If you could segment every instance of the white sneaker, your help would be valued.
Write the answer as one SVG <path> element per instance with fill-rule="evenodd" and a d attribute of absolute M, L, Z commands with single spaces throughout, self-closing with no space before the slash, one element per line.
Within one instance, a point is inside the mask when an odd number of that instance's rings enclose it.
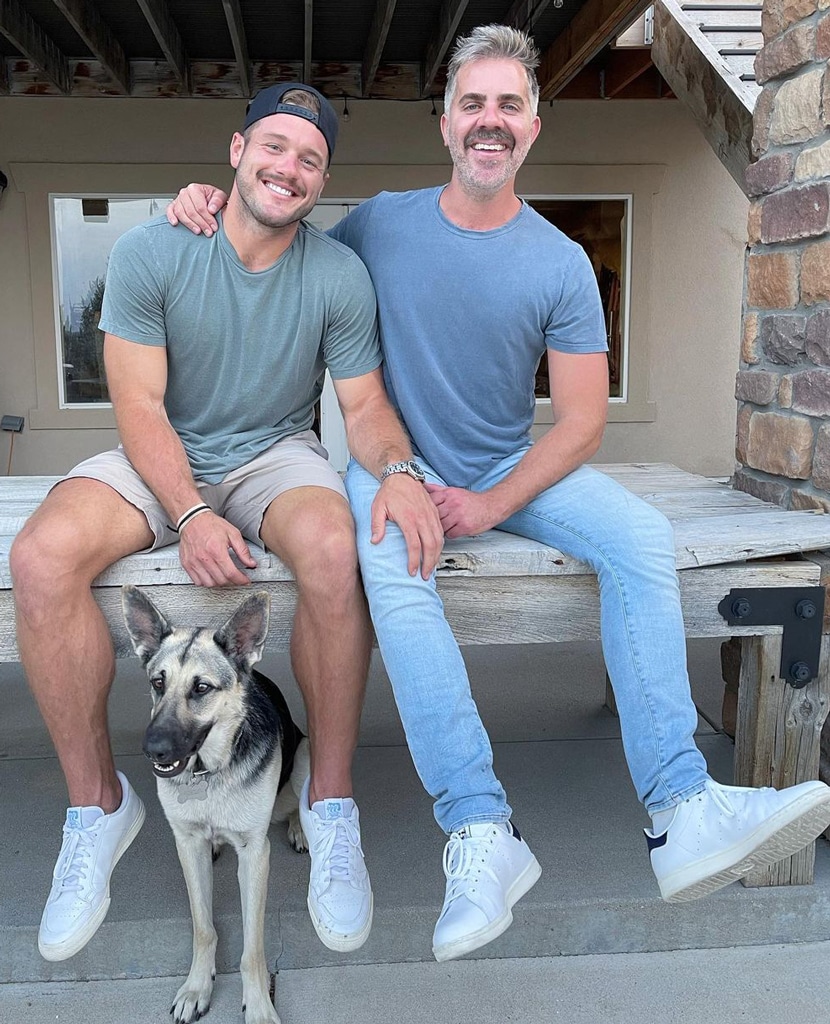
<path fill-rule="evenodd" d="M 358 809 L 352 798 L 324 799 L 309 807 L 310 778 L 306 778 L 300 799 L 300 820 L 308 842 L 311 864 L 307 903 L 313 925 L 319 938 L 327 948 L 340 952 L 356 950 L 364 944 L 371 930 L 373 911 L 373 897 L 361 846 Z"/>
<path fill-rule="evenodd" d="M 122 786 L 122 800 L 118 810 L 106 815 L 99 807 L 69 807 L 63 829 L 63 841 L 53 874 L 52 887 L 43 912 L 38 937 L 38 947 L 42 956 L 48 961 L 60 961 L 71 957 L 86 945 L 105 919 L 110 903 L 110 878 L 114 867 L 140 830 L 145 818 L 145 810 L 142 802 L 121 772 L 116 772 Z"/>
<path fill-rule="evenodd" d="M 830 825 L 830 788 L 821 782 L 811 781 L 779 791 L 771 788 L 758 789 L 723 786 L 710 780 L 703 791 L 677 805 L 667 829 L 660 836 L 645 830 L 652 865 L 663 899 L 670 902 L 689 901 L 706 895 L 756 870 L 766 867 L 798 852 Z"/>
<path fill-rule="evenodd" d="M 540 865 L 514 826 L 508 822 L 471 824 L 452 834 L 444 850 L 443 867 L 447 880 L 444 904 L 433 934 L 433 953 L 437 961 L 450 960 L 479 948 L 502 934 L 513 923 L 512 906 L 530 890 L 541 875 Z"/>

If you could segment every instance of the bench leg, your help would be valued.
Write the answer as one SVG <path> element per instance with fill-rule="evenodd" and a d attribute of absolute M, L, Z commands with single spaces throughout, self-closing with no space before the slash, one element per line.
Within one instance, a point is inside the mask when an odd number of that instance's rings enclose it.
<path fill-rule="evenodd" d="M 830 693 L 830 670 L 827 665 L 830 654 L 830 637 L 823 635 L 818 677 L 801 689 L 795 689 L 779 678 L 781 647 L 781 635 L 741 638 L 741 661 L 735 753 L 735 784 L 741 786 L 772 786 L 779 788 L 818 778 L 821 729 L 828 712 L 828 697 Z M 742 883 L 753 886 L 811 884 L 814 876 L 815 844 L 811 844 L 801 852 L 762 871 L 752 873 Z"/>

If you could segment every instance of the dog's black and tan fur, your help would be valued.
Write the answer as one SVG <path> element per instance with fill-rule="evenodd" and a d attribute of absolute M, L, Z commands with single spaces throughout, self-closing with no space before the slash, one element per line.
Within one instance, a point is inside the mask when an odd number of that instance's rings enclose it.
<path fill-rule="evenodd" d="M 298 814 L 298 798 L 309 767 L 308 743 L 291 718 L 283 696 L 275 684 L 252 668 L 261 656 L 268 628 L 269 598 L 266 592 L 252 593 L 220 629 L 175 628 L 137 587 L 125 586 L 122 595 L 125 620 L 134 647 L 150 677 L 153 703 L 151 719 L 144 737 L 144 751 L 153 762 L 160 802 L 172 829 L 187 886 L 193 922 L 193 957 L 190 973 L 177 994 L 171 1011 L 175 1024 L 188 1024 L 204 1015 L 209 1007 L 215 971 L 216 934 L 212 919 L 212 855 L 215 848 L 226 843 L 236 848 L 243 913 L 244 946 L 241 967 L 246 1024 L 280 1024 L 269 995 L 269 975 L 262 946 L 270 848 L 267 833 L 270 821 L 288 820 L 288 839 L 298 852 L 307 849 Z"/>

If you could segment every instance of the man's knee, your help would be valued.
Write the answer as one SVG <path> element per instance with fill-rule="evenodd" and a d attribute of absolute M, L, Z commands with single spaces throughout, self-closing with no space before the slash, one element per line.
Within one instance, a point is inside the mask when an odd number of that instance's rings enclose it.
<path fill-rule="evenodd" d="M 353 520 L 345 502 L 332 504 L 324 502 L 319 507 L 306 509 L 288 541 L 289 549 L 286 553 L 294 571 L 301 589 L 311 589 L 337 597 L 337 592 L 356 585 L 358 578 L 358 561 Z"/>
<path fill-rule="evenodd" d="M 15 601 L 20 610 L 43 608 L 52 599 L 61 599 L 75 586 L 88 586 L 91 581 L 90 573 L 84 570 L 82 551 L 84 546 L 82 525 L 44 516 L 27 523 L 16 537 L 10 550 L 9 563 Z"/>

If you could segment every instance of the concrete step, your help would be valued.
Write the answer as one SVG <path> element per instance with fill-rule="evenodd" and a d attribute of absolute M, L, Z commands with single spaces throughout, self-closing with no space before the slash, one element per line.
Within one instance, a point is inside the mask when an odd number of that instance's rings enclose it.
<path fill-rule="evenodd" d="M 804 1024 L 821 1024 L 827 1017 L 826 967 L 830 942 L 784 946 L 779 945 L 642 954 L 598 955 L 428 963 L 344 966 L 282 971 L 277 978 L 275 1004 L 284 1024 L 448 1024 L 452 1022 L 544 1024 L 628 1024 L 655 1019 L 678 1024 L 734 1024 L 738 1021 L 768 1024 L 791 1020 Z M 169 1024 L 168 1008 L 180 979 L 32 983 L 0 986 L 0 1020 L 9 1024 L 122 1024 Z M 236 974 L 217 977 L 208 1020 L 214 1023 L 241 1022 L 242 979 Z"/>
<path fill-rule="evenodd" d="M 513 805 L 514 818 L 543 866 L 543 877 L 515 910 L 515 926 L 478 954 L 482 958 L 525 958 L 575 954 L 627 953 L 824 940 L 830 901 L 830 844 L 819 842 L 816 886 L 748 890 L 737 884 L 692 905 L 667 905 L 660 900 L 640 829 L 649 822 L 633 791 L 624 762 L 616 719 L 602 708 L 603 676 L 594 652 L 560 651 L 556 665 L 542 648 L 488 649 L 469 656 L 477 699 L 494 741 L 495 764 Z M 0 807 L 5 833 L 0 852 L 0 982 L 184 976 L 189 966 L 191 934 L 186 893 L 171 834 L 158 804 L 148 762 L 138 753 L 148 708 L 146 684 L 137 664 L 121 663 L 111 705 L 117 761 L 146 803 L 148 821 L 113 876 L 111 910 L 104 925 L 82 953 L 58 965 L 41 960 L 36 948 L 37 927 L 59 843 L 66 798 L 59 770 L 20 674 L 8 669 L 0 679 L 0 692 L 7 701 L 0 748 Z M 280 970 L 351 964 L 388 964 L 431 960 L 431 933 L 444 896 L 441 856 L 444 841 L 410 761 L 379 666 L 374 666 L 355 774 L 366 856 L 376 896 L 373 934 L 361 950 L 346 956 L 329 952 L 315 937 L 305 906 L 308 860 L 289 849 L 282 830 L 274 827 L 265 941 L 269 959 Z M 218 970 L 235 971 L 242 945 L 235 856 L 227 850 L 215 867 L 215 914 L 219 931 Z M 714 776 L 731 782 L 732 743 L 702 721 L 698 739 Z M 698 665 L 711 678 L 714 651 L 699 651 Z M 285 664 L 270 664 L 268 674 L 285 674 Z M 300 703 L 290 684 L 284 688 L 293 706 Z"/>

